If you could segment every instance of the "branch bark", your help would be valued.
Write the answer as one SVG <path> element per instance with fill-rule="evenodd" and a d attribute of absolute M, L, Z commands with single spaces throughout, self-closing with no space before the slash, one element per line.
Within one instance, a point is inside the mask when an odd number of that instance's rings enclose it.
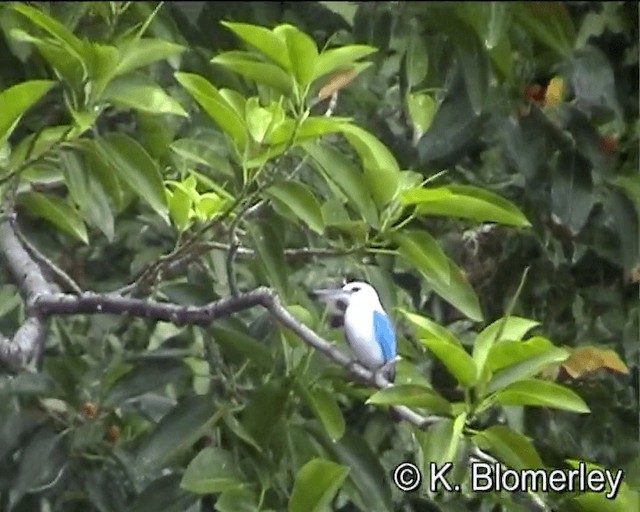
<path fill-rule="evenodd" d="M 39 266 L 31 257 L 20 242 L 13 227 L 13 216 L 0 221 L 0 252 L 4 257 L 8 268 L 20 290 L 26 305 L 27 318 L 11 339 L 0 337 L 0 360 L 12 370 L 19 369 L 38 361 L 42 356 L 45 337 L 45 321 L 43 317 L 34 305 L 38 297 L 51 294 L 51 289 Z"/>

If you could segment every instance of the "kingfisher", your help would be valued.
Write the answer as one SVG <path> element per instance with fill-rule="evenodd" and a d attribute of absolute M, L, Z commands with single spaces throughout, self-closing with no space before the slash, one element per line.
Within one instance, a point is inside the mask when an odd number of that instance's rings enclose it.
<path fill-rule="evenodd" d="M 356 281 L 345 284 L 341 289 L 321 289 L 312 291 L 314 295 L 328 304 L 331 308 L 332 320 L 331 327 L 343 327 L 346 341 L 356 358 L 361 364 L 375 373 L 381 372 L 389 382 L 393 382 L 395 377 L 395 364 L 397 352 L 395 331 L 392 322 L 381 304 L 378 294 L 370 284 L 364 282 Z"/>

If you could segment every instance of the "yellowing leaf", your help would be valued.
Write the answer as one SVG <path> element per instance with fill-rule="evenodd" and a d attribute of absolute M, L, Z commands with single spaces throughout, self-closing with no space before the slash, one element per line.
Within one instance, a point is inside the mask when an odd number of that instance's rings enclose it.
<path fill-rule="evenodd" d="M 590 346 L 576 348 L 572 351 L 570 357 L 562 363 L 562 366 L 569 375 L 575 379 L 599 370 L 607 370 L 619 373 L 628 374 L 629 370 L 628 368 L 615 351 L 609 349 L 605 350 Z"/>
<path fill-rule="evenodd" d="M 545 95 L 545 106 L 554 107 L 562 102 L 564 87 L 564 82 L 562 78 L 558 77 L 552 78 L 547 87 Z"/>

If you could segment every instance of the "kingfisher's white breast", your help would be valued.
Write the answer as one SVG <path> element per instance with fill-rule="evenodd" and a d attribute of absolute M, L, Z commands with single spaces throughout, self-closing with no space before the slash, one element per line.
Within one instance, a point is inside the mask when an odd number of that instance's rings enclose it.
<path fill-rule="evenodd" d="M 372 370 L 375 370 L 384 364 L 384 356 L 381 346 L 376 342 L 374 330 L 373 312 L 376 310 L 381 312 L 385 312 L 379 303 L 373 306 L 369 303 L 361 303 L 354 301 L 346 309 L 344 320 L 344 325 L 347 342 L 357 358 L 363 365 Z"/>

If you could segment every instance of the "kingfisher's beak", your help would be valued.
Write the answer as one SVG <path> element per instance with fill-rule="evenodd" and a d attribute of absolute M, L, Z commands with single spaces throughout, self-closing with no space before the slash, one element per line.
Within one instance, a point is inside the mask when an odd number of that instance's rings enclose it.
<path fill-rule="evenodd" d="M 328 304 L 333 311 L 343 313 L 346 309 L 348 305 L 350 297 L 350 293 L 340 289 L 317 289 L 310 292 L 313 297 L 320 300 L 325 303 Z"/>
<path fill-rule="evenodd" d="M 325 302 L 329 302 L 348 301 L 349 297 L 349 293 L 341 289 L 317 289 L 310 292 L 313 297 Z"/>

